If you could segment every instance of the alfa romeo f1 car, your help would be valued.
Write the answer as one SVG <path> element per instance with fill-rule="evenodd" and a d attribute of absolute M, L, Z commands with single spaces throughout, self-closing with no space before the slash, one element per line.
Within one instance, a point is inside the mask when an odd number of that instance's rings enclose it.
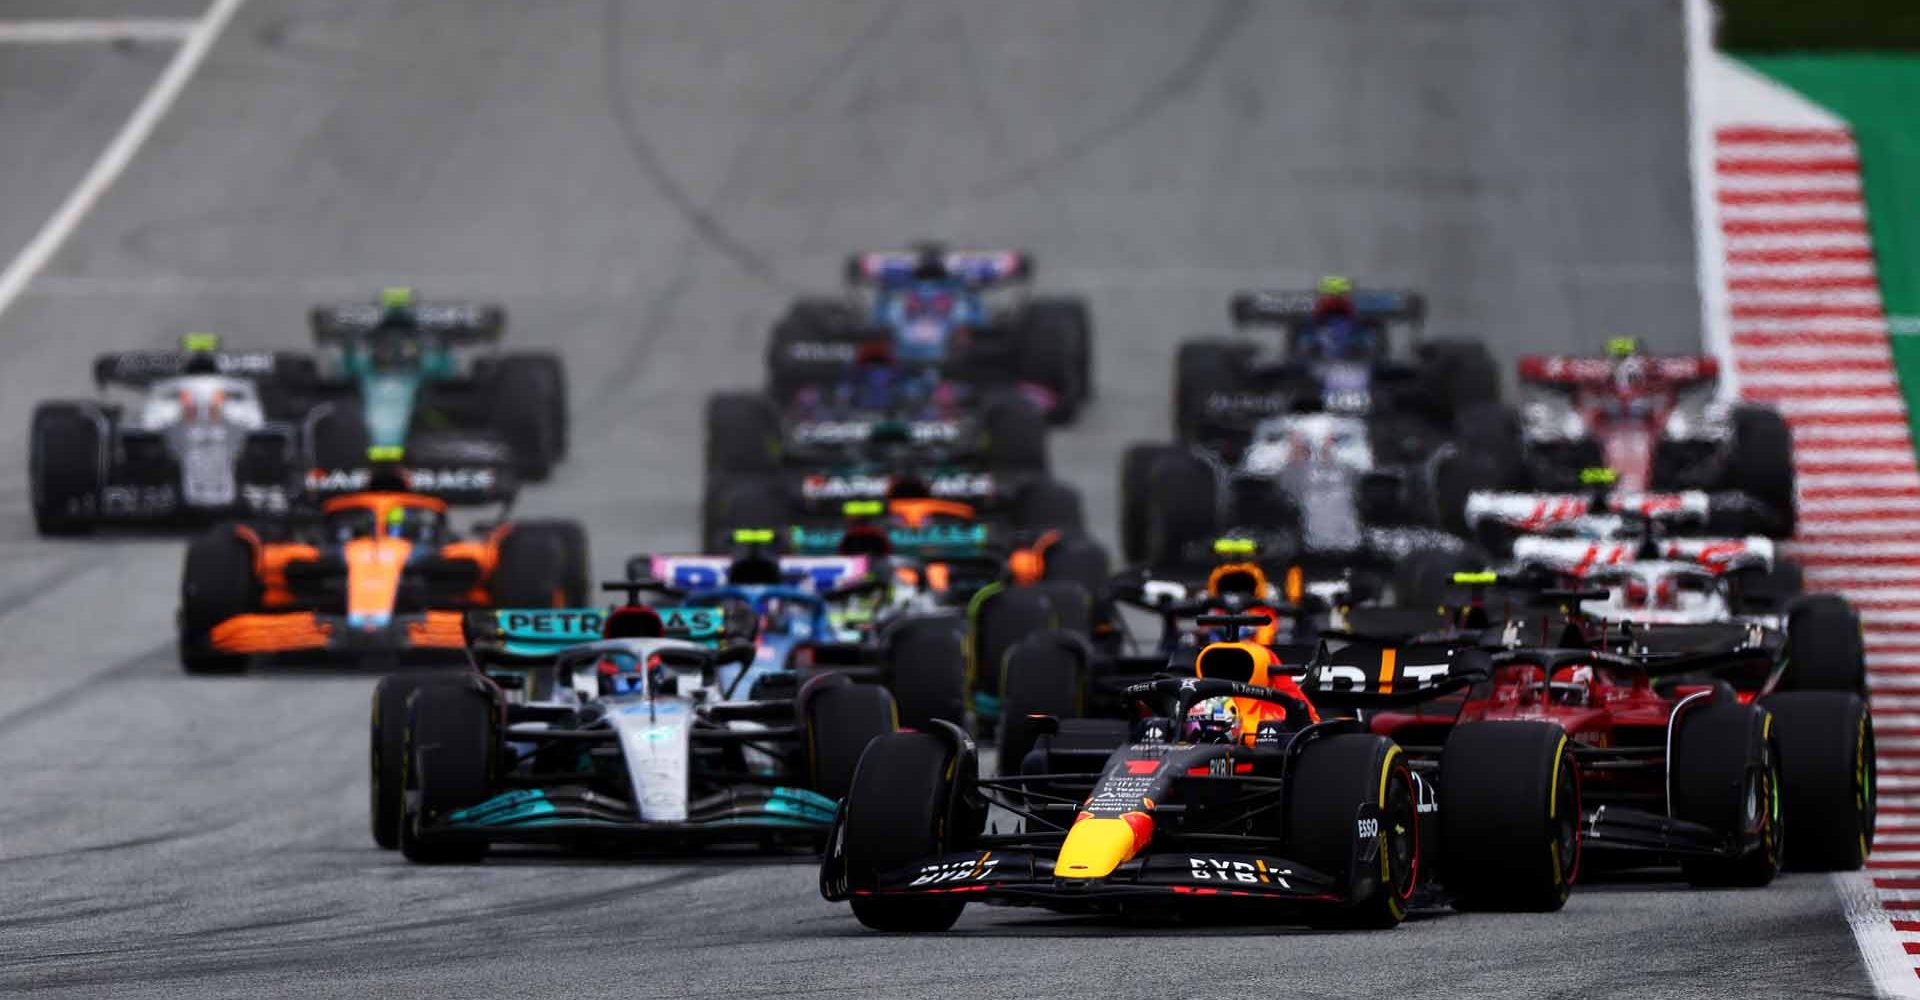
<path fill-rule="evenodd" d="M 223 351 L 213 334 L 185 336 L 179 351 L 113 353 L 98 357 L 93 369 L 97 387 L 139 390 L 142 396 L 131 409 L 107 400 L 44 401 L 34 409 L 28 474 L 36 526 L 45 535 L 80 533 L 102 524 L 148 525 L 285 513 L 295 492 L 304 457 L 298 402 L 289 396 L 311 376 L 307 359 L 281 353 Z"/>
<path fill-rule="evenodd" d="M 934 369 L 948 380 L 980 387 L 998 386 L 1017 390 L 1056 423 L 1069 421 L 1092 395 L 1091 349 L 1092 325 L 1086 303 L 1078 298 L 1025 296 L 1034 266 L 1029 254 L 1015 251 L 952 250 L 933 243 L 911 248 L 854 254 L 847 260 L 848 295 L 843 299 L 800 299 L 775 326 L 768 349 L 770 395 L 783 402 L 805 386 L 835 382 L 866 346 L 877 339 L 890 344 L 902 364 Z M 988 301 L 991 293 L 1012 289 L 1012 302 L 996 307 Z"/>
<path fill-rule="evenodd" d="M 1017 396 L 996 395 L 974 402 L 948 395 L 939 379 L 909 370 L 885 357 L 858 365 L 833 385 L 800 393 L 785 411 L 754 394 L 719 394 L 710 399 L 707 413 L 704 536 L 709 547 L 723 547 L 734 529 L 800 524 L 830 526 L 840 522 L 846 502 L 917 495 L 967 503 L 984 519 L 1023 528 L 1079 528 L 1082 515 L 1077 491 L 1047 476 L 1046 425 L 1036 407 Z"/>
<path fill-rule="evenodd" d="M 601 638 L 545 654 L 514 645 L 535 639 L 538 619 L 497 615 L 473 645 L 479 671 L 376 691 L 374 835 L 418 863 L 477 861 L 497 842 L 594 847 L 630 847 L 731 839 L 812 844 L 822 839 L 866 742 L 895 730 L 893 701 L 885 689 L 829 673 L 796 690 L 755 667 L 755 645 L 730 641 L 719 608 L 654 609 L 629 606 L 607 614 Z M 377 756 L 385 745 L 379 712 L 390 709 L 400 692 L 399 797 L 379 795 L 378 782 L 396 777 Z M 390 834 L 381 829 L 382 807 L 394 821 Z M 677 614 L 691 625 L 669 629 L 668 619 Z"/>
<path fill-rule="evenodd" d="M 1605 358 L 1523 356 L 1518 367 L 1524 394 L 1517 419 L 1478 421 L 1461 447 L 1472 459 L 1492 467 L 1490 475 L 1513 489 L 1563 492 L 1578 489 L 1583 471 L 1602 466 L 1615 471 L 1620 490 L 1631 493 L 1704 491 L 1714 496 L 1715 509 L 1737 510 L 1757 528 L 1742 528 L 1775 537 L 1791 537 L 1795 523 L 1795 478 L 1790 429 L 1777 411 L 1759 405 L 1730 403 L 1717 397 L 1718 361 L 1711 357 L 1649 355 L 1634 338 L 1615 338 Z"/>
<path fill-rule="evenodd" d="M 513 470 L 524 479 L 541 480 L 568 449 L 566 380 L 559 358 L 550 352 L 494 353 L 506 325 L 505 310 L 495 305 L 419 302 L 408 288 L 386 289 L 379 303 L 315 307 L 310 314 L 314 338 L 326 353 L 323 374 L 310 390 L 321 407 L 311 425 L 317 463 L 325 468 L 352 464 L 370 448 L 403 448 L 418 461 L 466 465 L 488 464 Z"/>
<path fill-rule="evenodd" d="M 588 565 L 584 530 L 569 521 L 494 522 L 461 533 L 449 521 L 448 500 L 422 492 L 450 478 L 446 471 L 420 467 L 396 474 L 350 470 L 316 474 L 315 480 L 348 484 L 348 489 L 284 520 L 221 525 L 189 544 L 184 565 L 178 623 L 179 654 L 185 669 L 195 674 L 243 671 L 256 656 L 341 660 L 388 668 L 410 660 L 461 659 L 463 610 L 497 605 L 570 606 L 584 601 Z"/>
<path fill-rule="evenodd" d="M 1265 645 L 1228 641 L 1202 650 L 1193 675 L 1144 681 L 1127 690 L 1140 707 L 1137 722 L 1052 721 L 1015 776 L 982 779 L 973 743 L 955 727 L 880 737 L 863 754 L 835 823 L 820 877 L 825 898 L 850 901 L 861 923 L 883 931 L 930 931 L 950 928 L 969 901 L 1038 906 L 1067 911 L 1201 907 L 1239 911 L 1270 920 L 1379 928 L 1398 925 L 1410 906 L 1451 898 L 1463 905 L 1551 911 L 1565 902 L 1578 866 L 1578 797 L 1561 732 L 1547 724 L 1464 726 L 1444 750 L 1423 761 L 1353 719 L 1325 719 Z M 1017 831 L 985 826 L 992 806 L 1019 817 Z"/>

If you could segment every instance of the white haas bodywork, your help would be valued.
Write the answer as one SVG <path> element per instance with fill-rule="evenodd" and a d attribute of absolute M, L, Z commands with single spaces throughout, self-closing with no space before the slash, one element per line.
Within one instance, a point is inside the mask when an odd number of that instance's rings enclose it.
<path fill-rule="evenodd" d="M 254 383 L 245 379 L 210 374 L 181 376 L 162 380 L 151 386 L 142 402 L 136 428 L 161 435 L 171 456 L 179 463 L 182 500 L 191 507 L 223 507 L 235 504 L 238 488 L 234 468 L 250 433 L 265 426 L 264 414 Z"/>

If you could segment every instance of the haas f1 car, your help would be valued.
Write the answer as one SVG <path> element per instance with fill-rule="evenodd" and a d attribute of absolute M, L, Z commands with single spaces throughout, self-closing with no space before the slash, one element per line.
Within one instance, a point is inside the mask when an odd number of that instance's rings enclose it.
<path fill-rule="evenodd" d="M 374 695 L 374 831 L 375 840 L 417 862 L 477 861 L 496 843 L 528 843 L 593 848 L 657 846 L 740 839 L 767 845 L 820 843 L 866 742 L 896 729 L 894 704 L 886 689 L 824 674 L 795 689 L 790 672 L 756 666 L 756 646 L 722 607 L 690 605 L 676 608 L 621 607 L 610 612 L 515 610 L 479 616 L 472 651 L 478 670 L 451 678 L 386 678 Z"/>
<path fill-rule="evenodd" d="M 569 606 L 584 601 L 588 563 L 584 530 L 569 521 L 496 522 L 459 532 L 450 521 L 448 500 L 423 492 L 429 478 L 448 479 L 448 471 L 414 468 L 392 483 L 381 479 L 398 473 L 316 475 L 346 479 L 362 489 L 325 498 L 317 510 L 278 521 L 223 525 L 192 541 L 186 553 L 178 618 L 179 653 L 185 669 L 196 674 L 243 671 L 256 656 L 341 660 L 384 667 L 414 660 L 458 660 L 463 656 L 462 612 L 496 605 Z"/>
<path fill-rule="evenodd" d="M 386 289 L 379 303 L 316 307 L 310 314 L 315 341 L 325 352 L 321 376 L 310 389 L 319 407 L 312 422 L 316 462 L 324 468 L 352 464 L 370 448 L 403 449 L 418 462 L 465 465 L 490 465 L 512 470 L 525 480 L 543 480 L 568 447 L 567 390 L 559 357 L 548 352 L 494 353 L 506 326 L 505 310 L 496 305 L 417 302 L 409 288 Z"/>
<path fill-rule="evenodd" d="M 1051 720 L 1015 776 L 982 779 L 973 745 L 956 727 L 881 737 L 864 753 L 834 827 L 821 873 L 824 896 L 849 901 L 862 924 L 887 931 L 940 930 L 951 926 L 968 902 L 1034 905 L 1069 911 L 1195 907 L 1237 911 L 1268 920 L 1379 928 L 1395 926 L 1411 907 L 1450 898 L 1463 905 L 1535 910 L 1557 910 L 1567 897 L 1578 867 L 1578 797 L 1561 732 L 1545 724 L 1467 725 L 1445 749 L 1422 759 L 1353 719 L 1323 718 L 1312 693 L 1290 679 L 1271 648 L 1238 641 L 1212 644 L 1199 654 L 1193 675 L 1142 681 L 1127 690 L 1139 706 L 1138 721 Z M 1015 833 L 985 826 L 989 807 L 1003 808 L 1023 821 Z M 1442 658 L 1434 682 L 1454 691 L 1474 678 L 1453 676 Z M 1267 624 L 1267 620 L 1229 616 L 1217 625 Z M 1390 663 L 1377 676 L 1401 684 Z"/>
<path fill-rule="evenodd" d="M 958 250 L 928 243 L 912 249 L 858 253 L 847 259 L 848 295 L 843 299 L 800 299 L 774 327 L 768 350 L 769 385 L 774 399 L 787 400 L 802 387 L 835 381 L 868 343 L 885 342 L 904 364 L 938 370 L 946 379 L 978 386 L 999 386 L 1018 390 L 1057 423 L 1069 421 L 1092 395 L 1091 358 L 1092 325 L 1086 303 L 1078 298 L 1028 297 L 1023 293 L 1033 274 L 1031 256 L 1017 251 Z M 989 297 L 1006 290 L 1013 301 L 996 307 Z"/>
<path fill-rule="evenodd" d="M 224 351 L 210 333 L 185 336 L 179 351 L 102 354 L 93 367 L 98 387 L 141 391 L 140 399 L 131 409 L 115 402 L 83 400 L 41 402 L 35 409 L 31 432 L 29 474 L 36 527 L 45 535 L 80 533 L 107 524 L 150 525 L 285 513 L 294 494 L 304 455 L 299 411 L 290 387 L 308 382 L 310 366 L 304 358 L 277 353 Z"/>

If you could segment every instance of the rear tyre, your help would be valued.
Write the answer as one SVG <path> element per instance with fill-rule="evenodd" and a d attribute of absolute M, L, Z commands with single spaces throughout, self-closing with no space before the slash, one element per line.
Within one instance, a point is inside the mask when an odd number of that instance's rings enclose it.
<path fill-rule="evenodd" d="M 85 534 L 93 526 L 84 513 L 75 513 L 73 506 L 94 504 L 104 483 L 102 467 L 107 439 L 103 434 L 103 425 L 92 408 L 69 403 L 43 403 L 36 407 L 32 420 L 29 462 L 30 487 L 36 528 L 43 537 Z"/>
<path fill-rule="evenodd" d="M 1021 380 L 1044 386 L 1056 397 L 1056 406 L 1049 415 L 1051 422 L 1058 424 L 1071 422 L 1090 393 L 1088 379 L 1090 368 L 1090 323 L 1086 303 L 1076 299 L 1035 299 L 1028 302 L 1023 311 L 1018 361 Z"/>
<path fill-rule="evenodd" d="M 893 696 L 883 687 L 871 684 L 842 683 L 829 686 L 812 694 L 806 701 L 806 718 L 809 772 L 812 789 L 827 797 L 839 799 L 848 793 L 857 764 L 871 739 L 898 731 L 897 713 Z"/>
<path fill-rule="evenodd" d="M 490 583 L 491 596 L 497 607 L 566 607 L 577 590 L 584 590 L 584 582 L 570 579 L 569 535 L 555 529 L 553 522 L 515 524 L 499 542 L 497 559 Z"/>
<path fill-rule="evenodd" d="M 1447 420 L 1455 420 L 1476 405 L 1500 401 L 1502 384 L 1498 367 L 1486 345 L 1478 340 L 1455 338 L 1439 338 L 1423 342 L 1417 350 L 1424 372 L 1423 383 L 1433 389 L 1430 399 L 1442 411 L 1436 415 Z"/>
<path fill-rule="evenodd" d="M 591 567 L 590 552 L 585 527 L 578 522 L 564 519 L 542 519 L 516 522 L 514 530 L 518 532 L 530 530 L 548 535 L 554 539 L 562 554 L 561 565 L 561 591 L 565 606 L 575 607 L 584 606 L 592 602 L 594 592 L 590 581 Z"/>
<path fill-rule="evenodd" d="M 783 528 L 790 523 L 792 511 L 788 493 L 781 483 L 768 480 L 746 480 L 729 483 L 725 482 L 714 485 L 703 509 L 703 535 L 708 552 L 725 552 L 733 547 L 733 531 L 742 528 Z"/>
<path fill-rule="evenodd" d="M 1016 528 L 1033 531 L 1056 529 L 1073 532 L 1081 532 L 1084 521 L 1081 496 L 1075 488 L 1058 480 L 1047 478 L 1033 481 L 1020 491 L 1014 507 L 1014 520 Z"/>
<path fill-rule="evenodd" d="M 451 839 L 432 830 L 454 812 L 484 802 L 494 791 L 494 762 L 498 747 L 495 702 L 473 679 L 430 680 L 415 688 L 406 700 L 406 720 L 402 735 L 404 769 L 399 848 L 409 861 L 426 864 L 471 863 L 481 860 L 487 852 L 486 842 Z"/>
<path fill-rule="evenodd" d="M 1472 492 L 1493 491 L 1515 488 L 1521 476 L 1522 437 L 1518 417 L 1511 408 L 1498 403 L 1468 403 L 1456 419 L 1453 451 L 1433 464 L 1434 476 L 1431 488 L 1438 526 L 1457 534 L 1470 534 L 1466 520 L 1466 506 Z"/>
<path fill-rule="evenodd" d="M 1865 692 L 1867 681 L 1861 620 L 1857 612 L 1845 598 L 1834 594 L 1815 594 L 1802 597 L 1789 605 L 1787 636 L 1788 668 L 1781 682 L 1781 689 L 1795 691 L 1822 691 Z"/>
<path fill-rule="evenodd" d="M 1668 764 L 1672 814 L 1677 818 L 1705 825 L 1732 838 L 1732 855 L 1684 859 L 1682 869 L 1690 883 L 1698 886 L 1757 887 L 1769 884 L 1781 868 L 1782 836 L 1776 749 L 1768 734 L 1768 713 L 1716 693 L 1709 704 L 1686 711 L 1678 721 Z"/>
<path fill-rule="evenodd" d="M 1123 558 L 1129 563 L 1139 563 L 1146 560 L 1151 513 L 1148 500 L 1150 486 L 1154 479 L 1157 464 L 1163 456 L 1178 453 L 1178 449 L 1158 443 L 1135 443 L 1127 447 L 1122 459 L 1119 484 L 1120 530 Z"/>
<path fill-rule="evenodd" d="M 795 302 L 776 324 L 769 339 L 767 360 L 770 395 L 784 403 L 802 386 L 832 382 L 854 361 L 858 343 L 856 317 L 843 301 L 825 299 L 802 299 Z"/>
<path fill-rule="evenodd" d="M 398 849 L 404 797 L 403 786 L 405 776 L 404 735 L 407 699 L 426 679 L 428 675 L 394 674 L 381 677 L 373 690 L 370 717 L 370 815 L 372 838 L 381 849 Z"/>
<path fill-rule="evenodd" d="M 1781 538 L 1793 536 L 1797 524 L 1796 487 L 1791 430 L 1779 412 L 1763 406 L 1744 405 L 1734 408 L 1734 439 L 1726 476 L 1728 488 L 1740 491 L 1765 503 L 1779 519 L 1768 533 Z"/>
<path fill-rule="evenodd" d="M 178 629 L 178 649 L 183 668 L 190 674 L 230 674 L 245 671 L 248 657 L 214 651 L 210 633 L 221 622 L 256 609 L 259 591 L 254 565 L 254 548 L 230 526 L 220 526 L 193 540 L 189 545 L 183 571 Z"/>
<path fill-rule="evenodd" d="M 490 371 L 488 391 L 492 430 L 510 447 L 515 472 L 523 481 L 538 482 L 549 477 L 560 448 L 561 431 L 554 423 L 555 401 L 550 370 L 540 361 L 520 355 L 507 355 L 499 358 Z"/>
<path fill-rule="evenodd" d="M 1020 774 L 1022 762 L 1040 737 L 1033 715 L 1043 715 L 1065 720 L 1084 716 L 1084 681 L 1082 656 L 1073 642 L 1057 632 L 1044 632 L 1026 637 L 1009 650 L 1001 667 L 1002 719 L 999 729 L 999 771 L 1003 776 Z"/>
<path fill-rule="evenodd" d="M 1808 691 L 1772 695 L 1763 703 L 1774 715 L 1774 738 L 1780 748 L 1780 783 L 1786 847 L 1785 860 L 1789 868 L 1801 871 L 1850 871 L 1860 869 L 1870 852 L 1877 815 L 1875 744 L 1872 723 L 1866 704 L 1856 693 L 1837 691 Z"/>
<path fill-rule="evenodd" d="M 1286 806 L 1291 855 L 1310 867 L 1338 878 L 1354 893 L 1347 906 L 1314 922 L 1323 926 L 1386 929 L 1401 923 L 1418 882 L 1421 851 L 1417 805 L 1411 774 L 1402 751 L 1388 738 L 1362 734 L 1341 734 L 1316 739 L 1302 750 L 1288 778 L 1293 790 Z M 1359 826 L 1361 808 L 1370 803 L 1377 811 L 1377 824 L 1371 838 Z M 1354 857 L 1367 857 L 1364 839 L 1374 840 L 1373 858 L 1354 871 Z"/>
<path fill-rule="evenodd" d="M 1219 490 L 1212 466 L 1197 456 L 1185 452 L 1164 456 L 1158 464 L 1147 492 L 1149 516 L 1146 546 L 1147 561 L 1154 566 L 1173 566 L 1190 561 L 1186 554 L 1190 545 L 1212 538 L 1220 528 Z"/>
<path fill-rule="evenodd" d="M 778 471 L 780 438 L 779 417 L 772 403 L 761 395 L 750 393 L 716 393 L 707 402 L 705 432 L 706 436 L 705 453 L 706 472 L 710 480 L 720 474 L 749 476 L 771 474 Z"/>
<path fill-rule="evenodd" d="M 1092 612 L 1098 614 L 1102 610 L 1096 606 L 1107 592 L 1111 574 L 1111 564 L 1105 547 L 1088 537 L 1070 535 L 1060 539 L 1046 549 L 1043 580 L 1049 584 L 1076 583 L 1084 591 Z"/>
<path fill-rule="evenodd" d="M 1247 384 L 1244 373 L 1252 353 L 1251 345 L 1226 340 L 1199 340 L 1179 344 L 1174 381 L 1174 433 L 1180 441 L 1192 442 L 1198 439 L 1205 425 L 1208 399 L 1216 393 L 1232 393 Z"/>
<path fill-rule="evenodd" d="M 890 683 L 902 727 L 926 731 L 934 719 L 943 719 L 965 729 L 966 719 L 966 671 L 964 638 L 953 619 L 906 624 L 893 633 L 888 642 Z"/>
<path fill-rule="evenodd" d="M 1432 550 L 1416 550 L 1403 558 L 1393 568 L 1394 605 L 1401 608 L 1430 611 L 1442 608 L 1449 600 L 1454 572 L 1468 568 L 1457 554 Z"/>
<path fill-rule="evenodd" d="M 972 616 L 970 675 L 974 691 L 998 698 L 998 683 L 1007 652 L 1017 643 L 1028 636 L 1058 626 L 1058 616 L 1047 593 L 1031 587 L 984 589 L 976 596 Z"/>
<path fill-rule="evenodd" d="M 877 738 L 860 758 L 844 803 L 844 850 L 847 869 L 870 879 L 948 852 L 965 834 L 950 823 L 951 790 L 947 777 L 951 753 L 937 736 L 920 733 L 898 733 Z M 888 898 L 856 895 L 850 902 L 857 920 L 869 929 L 893 933 L 935 932 L 950 929 L 964 910 L 965 902 L 952 896 Z"/>
<path fill-rule="evenodd" d="M 983 450 L 986 462 L 995 469 L 1010 472 L 1044 472 L 1048 466 L 1046 419 L 1039 409 L 1026 399 L 1007 394 L 987 403 L 984 419 L 985 440 Z"/>
<path fill-rule="evenodd" d="M 323 404 L 311 417 L 307 425 L 307 448 L 313 465 L 321 469 L 351 469 L 366 465 L 371 438 L 356 398 L 347 398 Z"/>
<path fill-rule="evenodd" d="M 1449 734 L 1441 759 L 1439 798 L 1440 858 L 1444 883 L 1458 909 L 1546 912 L 1560 909 L 1570 895 L 1579 867 L 1581 810 L 1577 772 L 1565 732 L 1556 723 L 1505 721 L 1459 725 Z"/>

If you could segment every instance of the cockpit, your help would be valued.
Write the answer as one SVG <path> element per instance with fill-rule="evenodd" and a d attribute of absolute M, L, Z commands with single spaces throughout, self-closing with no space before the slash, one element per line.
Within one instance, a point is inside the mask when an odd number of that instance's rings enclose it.
<path fill-rule="evenodd" d="M 324 536 L 337 544 L 358 538 L 379 537 L 396 538 L 423 545 L 436 544 L 448 538 L 447 517 L 444 504 L 432 498 L 407 494 L 363 494 L 337 498 L 323 509 Z"/>

